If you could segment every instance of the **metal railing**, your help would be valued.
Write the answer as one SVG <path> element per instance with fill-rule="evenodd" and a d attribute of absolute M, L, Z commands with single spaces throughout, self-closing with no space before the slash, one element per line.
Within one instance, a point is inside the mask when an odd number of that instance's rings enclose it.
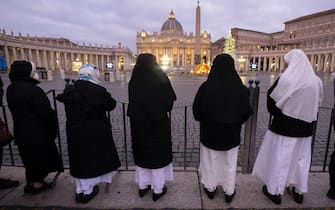
<path fill-rule="evenodd" d="M 199 123 L 193 119 L 191 105 L 184 106 L 175 106 L 169 114 L 172 132 L 172 136 L 174 163 L 179 168 L 183 170 L 194 170 L 198 165 L 200 156 L 199 127 Z M 244 138 L 241 143 L 239 154 L 242 173 L 251 173 L 257 152 L 257 146 L 263 140 L 256 135 L 259 128 L 259 111 L 258 113 L 260 93 L 259 82 L 250 80 L 249 82 L 250 100 L 253 110 L 252 114 L 245 124 L 241 134 Z M 127 103 L 118 101 L 117 104 L 118 110 L 111 112 L 107 112 L 107 116 L 111 125 L 113 132 L 113 138 L 116 143 L 118 152 L 121 157 L 122 164 L 126 171 L 133 165 L 130 137 L 130 130 L 129 119 L 126 115 L 126 109 Z M 65 114 L 64 110 L 59 110 L 58 106 L 59 104 L 55 99 L 57 90 L 51 90 L 46 92 L 57 114 L 58 127 L 57 140 L 58 148 L 65 166 L 68 167 L 66 163 L 67 159 L 66 136 L 65 129 L 59 129 L 65 127 Z M 322 162 L 322 168 L 316 171 L 326 171 L 328 159 L 333 148 L 330 148 L 332 136 L 332 119 L 330 116 L 329 125 L 326 121 L 324 116 L 323 120 L 320 127 L 321 131 L 316 132 L 319 126 L 315 126 L 315 131 L 313 137 L 313 150 L 319 159 L 320 155 L 316 150 L 316 141 L 321 132 L 322 134 L 327 133 L 326 144 L 320 146 L 318 143 L 317 150 L 321 147 L 325 153 Z M 6 157 L 2 165 L 22 166 L 16 146 L 12 143 L 4 148 Z M 3 119 L 11 130 L 13 122 L 9 116 L 7 111 L 8 107 L 3 105 L 2 110 Z M 331 109 L 333 115 L 334 111 L 331 108 L 321 107 L 318 112 L 328 116 L 328 113 Z M 328 128 L 326 132 L 325 126 Z M 59 121 L 60 117 L 63 120 Z"/>

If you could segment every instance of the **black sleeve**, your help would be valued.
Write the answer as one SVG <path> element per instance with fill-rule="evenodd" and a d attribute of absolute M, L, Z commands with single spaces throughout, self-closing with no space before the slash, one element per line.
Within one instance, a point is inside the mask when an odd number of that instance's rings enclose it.
<path fill-rule="evenodd" d="M 274 84 L 270 87 L 267 93 L 267 109 L 270 114 L 274 116 L 277 116 L 282 114 L 281 110 L 277 107 L 276 108 L 276 103 L 274 99 L 270 96 L 275 87 L 277 86 L 278 82 L 279 79 L 277 79 Z"/>
<path fill-rule="evenodd" d="M 195 97 L 192 108 L 193 112 L 193 115 L 195 120 L 200 122 L 203 121 L 203 116 L 201 112 L 201 107 L 203 91 L 203 85 L 201 85 L 198 90 Z"/>

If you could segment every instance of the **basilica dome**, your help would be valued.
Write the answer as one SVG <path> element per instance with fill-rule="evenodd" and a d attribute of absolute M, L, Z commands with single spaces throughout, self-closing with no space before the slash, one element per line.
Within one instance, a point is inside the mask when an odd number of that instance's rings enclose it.
<path fill-rule="evenodd" d="M 182 36 L 184 32 L 183 33 L 183 28 L 181 24 L 176 19 L 174 14 L 172 10 L 171 11 L 168 20 L 166 20 L 163 24 L 161 28 L 161 34 L 164 35 L 177 35 Z"/>

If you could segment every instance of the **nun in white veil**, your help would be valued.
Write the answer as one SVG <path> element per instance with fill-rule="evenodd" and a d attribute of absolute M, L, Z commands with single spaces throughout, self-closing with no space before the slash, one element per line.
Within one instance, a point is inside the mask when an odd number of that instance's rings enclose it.
<path fill-rule="evenodd" d="M 303 203 L 303 193 L 307 193 L 308 189 L 308 178 L 311 159 L 311 144 L 313 132 L 313 127 L 316 122 L 318 109 L 321 103 L 323 92 L 323 88 L 322 81 L 315 73 L 307 57 L 303 51 L 298 49 L 293 49 L 284 56 L 285 62 L 289 65 L 277 81 L 269 89 L 267 95 L 267 107 L 268 111 L 273 117 L 268 130 L 265 135 L 254 166 L 252 173 L 264 182 L 263 193 L 276 204 L 281 204 L 281 197 L 284 193 L 285 188 L 291 186 L 289 189 L 296 203 Z"/>

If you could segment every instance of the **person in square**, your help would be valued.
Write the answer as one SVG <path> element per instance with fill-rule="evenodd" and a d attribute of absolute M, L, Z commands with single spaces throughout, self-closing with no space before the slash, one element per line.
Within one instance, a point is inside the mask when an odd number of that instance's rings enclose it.
<path fill-rule="evenodd" d="M 135 179 L 139 186 L 139 196 L 142 197 L 149 191 L 153 189 L 152 200 L 156 201 L 166 194 L 167 190 L 165 183 L 167 181 L 173 180 L 172 151 L 171 132 L 170 122 L 168 116 L 168 112 L 170 112 L 176 99 L 175 93 L 168 78 L 157 63 L 154 55 L 150 54 L 140 54 L 137 59 L 128 87 L 129 99 L 127 114 L 130 118 L 132 146 L 134 161 L 136 166 L 135 175 Z"/>
<path fill-rule="evenodd" d="M 11 65 L 9 76 L 11 82 L 7 89 L 6 94 L 9 109 L 13 118 L 14 130 L 14 141 L 18 148 L 21 159 L 25 168 L 25 176 L 27 184 L 24 188 L 24 193 L 36 194 L 51 188 L 53 183 L 44 181 L 50 172 L 63 172 L 63 163 L 55 142 L 58 127 L 57 122 L 57 117 L 56 112 L 52 108 L 49 100 L 43 89 L 36 85 L 40 82 L 33 78 L 35 71 L 34 65 L 30 62 L 24 61 L 14 61 Z"/>
<path fill-rule="evenodd" d="M 222 186 L 225 196 L 225 202 L 230 203 L 235 195 L 235 185 L 238 151 L 241 140 L 240 136 L 242 124 L 248 119 L 251 112 L 251 108 L 249 100 L 249 91 L 243 84 L 235 69 L 234 60 L 229 54 L 220 54 L 215 57 L 207 80 L 200 87 L 193 102 L 193 113 L 195 120 L 200 121 L 200 159 L 199 172 L 205 192 L 209 199 L 213 199 L 215 195 L 218 186 Z"/>
<path fill-rule="evenodd" d="M 79 203 L 87 203 L 97 195 L 99 191 L 98 183 L 111 183 L 114 175 L 121 164 L 118 155 L 113 139 L 111 126 L 108 120 L 106 112 L 112 111 L 116 106 L 116 102 L 105 88 L 99 85 L 99 69 L 91 64 L 85 64 L 79 70 L 77 78 L 74 84 L 67 84 L 62 94 L 57 95 L 57 100 L 64 103 L 66 115 L 66 130 L 70 168 L 70 172 L 72 179 L 76 187 L 75 200 Z"/>
<path fill-rule="evenodd" d="M 281 195 L 283 195 L 286 188 L 293 197 L 295 202 L 299 203 L 303 203 L 303 194 L 308 192 L 308 179 L 311 160 L 311 146 L 313 133 L 313 129 L 317 120 L 318 109 L 321 104 L 323 93 L 323 85 L 321 80 L 315 73 L 305 53 L 299 49 L 291 49 L 284 57 L 287 67 L 282 74 L 269 89 L 267 93 L 267 108 L 269 113 L 273 118 L 265 135 L 256 159 L 252 174 L 258 177 L 264 182 L 263 193 L 275 204 L 281 204 Z"/>
<path fill-rule="evenodd" d="M 18 180 L 14 180 L 2 178 L 0 178 L 0 189 L 6 189 L 18 186 L 19 185 L 19 181 Z M 0 76 L 0 105 L 2 108 L 3 104 L 3 97 L 4 93 L 3 84 L 2 78 Z M 3 156 L 3 149 L 0 145 L 0 170 L 1 168 Z"/>

